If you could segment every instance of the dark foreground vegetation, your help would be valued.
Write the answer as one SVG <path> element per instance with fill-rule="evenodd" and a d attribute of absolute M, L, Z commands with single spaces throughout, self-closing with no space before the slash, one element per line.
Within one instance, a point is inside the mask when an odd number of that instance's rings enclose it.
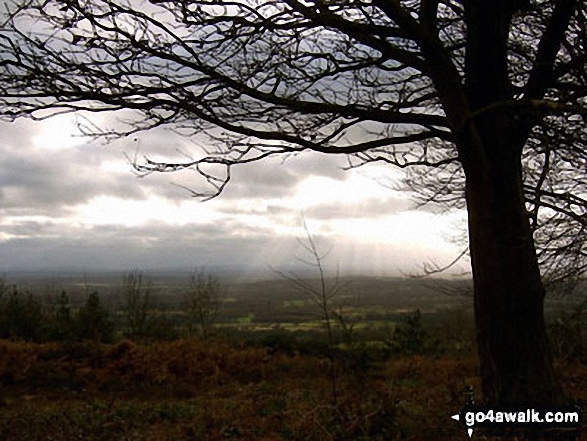
<path fill-rule="evenodd" d="M 470 309 L 463 297 L 445 296 L 404 281 L 397 281 L 398 296 L 385 298 L 376 279 L 366 279 L 332 303 L 332 333 L 329 337 L 321 312 L 310 302 L 292 293 L 282 281 L 250 283 L 224 290 L 218 303 L 208 297 L 207 314 L 194 314 L 195 303 L 177 286 L 144 282 L 136 272 L 99 293 L 85 286 L 81 291 L 34 294 L 32 289 L 2 283 L 0 295 L 0 440 L 212 440 L 229 439 L 258 440 L 467 440 L 466 430 L 449 418 L 463 406 L 470 387 L 476 395 L 480 384 Z M 556 354 L 556 365 L 567 394 L 578 400 L 587 399 L 587 339 L 582 304 L 565 310 L 555 301 L 549 313 L 551 343 Z M 186 284 L 186 292 L 198 282 L 197 277 Z"/>
<path fill-rule="evenodd" d="M 465 439 L 464 431 L 448 417 L 461 407 L 466 383 L 476 384 L 476 362 L 470 357 L 441 357 L 409 356 L 357 366 L 356 361 L 344 360 L 337 367 L 337 394 L 334 398 L 329 360 L 322 357 L 269 351 L 260 347 L 235 347 L 220 341 L 179 340 L 148 345 L 139 345 L 126 341 L 113 345 L 89 343 L 75 344 L 29 344 L 4 341 L 0 343 L 0 374 L 3 385 L 2 410 L 0 414 L 0 438 L 13 440 L 38 439 L 54 440 L 75 439 L 93 440 L 134 439 L 170 440 L 175 439 L 242 439 L 246 440 L 277 439 L 309 440 L 342 439 Z"/>

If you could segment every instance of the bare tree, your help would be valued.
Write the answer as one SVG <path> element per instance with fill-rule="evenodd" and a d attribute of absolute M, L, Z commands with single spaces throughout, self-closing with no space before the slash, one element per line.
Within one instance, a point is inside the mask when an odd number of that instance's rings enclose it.
<path fill-rule="evenodd" d="M 58 111 L 133 111 L 126 128 L 105 129 L 95 134 L 107 137 L 122 136 L 160 126 L 169 126 L 183 134 L 207 137 L 208 152 L 191 160 L 145 161 L 134 165 L 144 174 L 194 168 L 212 186 L 210 191 L 192 189 L 193 195 L 208 199 L 219 195 L 231 178 L 231 167 L 275 155 L 312 151 L 349 155 L 349 168 L 377 161 L 400 167 L 426 167 L 464 176 L 462 188 L 445 193 L 467 207 L 478 347 L 484 397 L 488 402 L 541 404 L 563 399 L 553 372 L 543 318 L 544 289 L 536 250 L 534 212 L 555 213 L 585 225 L 585 129 L 587 85 L 585 20 L 587 4 L 584 0 L 307 0 L 187 0 L 151 1 L 137 4 L 114 0 L 19 0 L 11 5 L 0 35 L 0 113 L 10 120 L 23 115 L 41 118 Z M 441 189 L 452 184 L 443 180 Z"/>
<path fill-rule="evenodd" d="M 338 269 L 333 279 L 328 277 L 324 263 L 330 253 L 330 249 L 326 251 L 319 251 L 314 238 L 310 232 L 305 221 L 303 221 L 303 227 L 306 235 L 305 240 L 298 239 L 298 243 L 308 256 L 308 258 L 296 258 L 305 265 L 315 269 L 318 277 L 315 284 L 311 278 L 292 271 L 286 272 L 274 269 L 280 276 L 289 281 L 294 289 L 308 298 L 317 306 L 328 335 L 330 346 L 335 343 L 333 328 L 337 320 L 345 332 L 349 330 L 350 324 L 345 319 L 343 307 L 340 303 L 335 302 L 348 287 L 350 283 L 340 281 Z"/>
<path fill-rule="evenodd" d="M 324 263 L 331 250 L 320 251 L 304 219 L 303 226 L 306 235 L 305 240 L 298 239 L 298 242 L 309 258 L 298 257 L 298 260 L 308 267 L 315 269 L 318 277 L 316 282 L 310 277 L 302 275 L 292 271 L 284 272 L 276 269 L 275 271 L 288 281 L 294 289 L 308 298 L 317 306 L 328 335 L 329 350 L 327 354 L 330 363 L 329 370 L 331 382 L 332 400 L 334 404 L 338 404 L 338 381 L 337 360 L 333 351 L 336 340 L 334 334 L 334 325 L 338 321 L 344 333 L 348 335 L 352 332 L 352 324 L 348 321 L 341 304 L 336 305 L 336 301 L 350 284 L 340 281 L 338 269 L 334 279 L 328 277 Z"/>
<path fill-rule="evenodd" d="M 141 338 L 145 336 L 149 322 L 152 317 L 151 304 L 151 295 L 150 282 L 148 282 L 146 288 L 143 284 L 143 273 L 135 270 L 130 272 L 123 277 L 122 288 L 123 301 L 129 328 L 129 336 L 132 338 Z"/>
<path fill-rule="evenodd" d="M 207 338 L 217 317 L 224 295 L 224 290 L 218 278 L 202 269 L 194 270 L 190 277 L 190 282 L 186 297 L 187 297 L 188 335 L 198 335 L 202 338 Z"/>

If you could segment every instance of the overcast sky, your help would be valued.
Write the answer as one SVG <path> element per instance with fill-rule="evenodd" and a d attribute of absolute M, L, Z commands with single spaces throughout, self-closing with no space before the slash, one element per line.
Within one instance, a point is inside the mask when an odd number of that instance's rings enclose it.
<path fill-rule="evenodd" d="M 371 165 L 351 171 L 342 171 L 346 158 L 309 153 L 286 159 L 274 158 L 235 168 L 232 181 L 221 196 L 206 203 L 193 199 L 188 192 L 172 183 L 197 186 L 199 182 L 193 173 L 154 175 L 136 178 L 124 154 L 134 155 L 138 145 L 139 153 L 163 155 L 178 151 L 197 152 L 197 142 L 160 130 L 107 144 L 78 137 L 74 115 L 65 115 L 41 122 L 22 120 L 12 123 L 0 123 L 0 272 L 22 269 L 75 269 L 84 271 L 228 266 L 237 268 L 263 270 L 271 266 L 286 267 L 295 263 L 295 256 L 304 256 L 295 239 L 303 236 L 302 215 L 320 247 L 333 249 L 326 264 L 346 272 L 366 272 L 378 274 L 396 274 L 400 271 L 416 272 L 423 262 L 433 260 L 440 264 L 448 264 L 462 249 L 450 240 L 464 229 L 464 214 L 457 212 L 438 215 L 425 208 L 416 209 L 409 194 L 389 188 L 402 174 L 388 166 Z M 108 123 L 103 115 L 97 122 Z"/>

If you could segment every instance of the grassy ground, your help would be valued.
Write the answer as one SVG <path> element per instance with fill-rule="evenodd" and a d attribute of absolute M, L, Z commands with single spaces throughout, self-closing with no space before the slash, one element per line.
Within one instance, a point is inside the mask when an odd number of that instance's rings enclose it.
<path fill-rule="evenodd" d="M 463 405 L 467 385 L 472 385 L 478 391 L 476 360 L 471 356 L 398 356 L 383 360 L 370 360 L 361 353 L 337 357 L 333 366 L 328 358 L 268 351 L 264 348 L 236 347 L 219 340 L 181 340 L 144 345 L 124 341 L 115 345 L 50 343 L 40 344 L 0 341 L 0 440 L 212 440 L 464 440 L 468 439 L 465 430 L 449 418 Z M 579 363 L 565 365 L 563 373 L 565 388 L 577 398 L 587 399 L 587 367 Z"/>

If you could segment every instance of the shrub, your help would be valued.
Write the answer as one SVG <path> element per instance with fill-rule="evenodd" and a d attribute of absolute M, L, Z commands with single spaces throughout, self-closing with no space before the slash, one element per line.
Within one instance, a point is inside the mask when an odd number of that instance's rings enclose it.
<path fill-rule="evenodd" d="M 47 325 L 43 315 L 42 304 L 30 293 L 23 293 L 18 290 L 16 286 L 13 286 L 11 292 L 2 281 L 0 288 L 0 337 L 21 339 L 27 341 L 42 341 L 45 337 Z"/>
<path fill-rule="evenodd" d="M 88 297 L 84 306 L 78 312 L 76 319 L 77 329 L 76 336 L 80 339 L 88 339 L 100 342 L 108 343 L 114 341 L 114 327 L 112 322 L 109 318 L 109 311 L 101 304 L 99 296 L 97 292 L 93 292 Z"/>
<path fill-rule="evenodd" d="M 551 346 L 555 356 L 564 360 L 572 360 L 585 361 L 587 358 L 587 331 L 585 327 L 587 323 L 583 313 L 583 306 L 570 313 L 564 313 L 553 322 L 549 327 L 549 334 Z"/>
<path fill-rule="evenodd" d="M 418 309 L 407 316 L 403 322 L 396 327 L 390 346 L 395 352 L 414 355 L 415 354 L 429 354 L 438 351 L 440 343 L 438 339 L 433 339 L 428 330 L 423 324 L 421 311 Z"/>
<path fill-rule="evenodd" d="M 69 299 L 66 292 L 63 290 L 55 306 L 50 312 L 50 317 L 48 317 L 49 327 L 47 334 L 47 339 L 53 341 L 73 341 L 76 337 L 75 333 L 76 333 L 74 316 L 73 316 Z"/>

